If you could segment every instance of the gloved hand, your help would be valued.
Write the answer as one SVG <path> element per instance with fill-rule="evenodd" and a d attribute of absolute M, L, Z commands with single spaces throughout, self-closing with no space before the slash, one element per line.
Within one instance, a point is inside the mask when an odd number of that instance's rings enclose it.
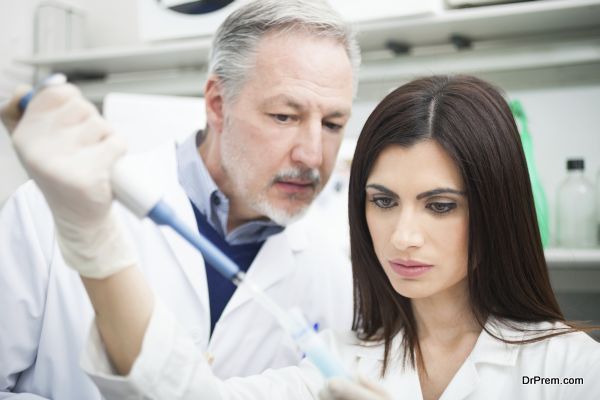
<path fill-rule="evenodd" d="M 392 398 L 380 387 L 372 382 L 361 376 L 359 376 L 354 380 L 336 378 L 330 379 L 319 395 L 319 400 L 391 400 Z"/>
<path fill-rule="evenodd" d="M 125 151 L 124 141 L 116 135 L 98 113 L 93 105 L 84 99 L 77 88 L 68 84 L 44 89 L 33 98 L 12 135 L 12 141 L 23 166 L 42 191 L 51 210 L 54 218 L 59 246 L 66 262 L 83 276 L 91 278 L 103 278 L 137 262 L 134 248 L 115 215 L 112 204 L 113 197 L 110 181 L 110 170 L 114 163 Z M 16 104 L 20 97 L 17 93 L 9 104 Z"/>

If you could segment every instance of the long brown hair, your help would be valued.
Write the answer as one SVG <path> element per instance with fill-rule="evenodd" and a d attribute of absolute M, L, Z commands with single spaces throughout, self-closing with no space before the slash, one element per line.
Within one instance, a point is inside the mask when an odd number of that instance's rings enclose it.
<path fill-rule="evenodd" d="M 436 140 L 452 158 L 462 175 L 469 207 L 468 281 L 471 310 L 481 327 L 491 334 L 484 326 L 489 316 L 515 322 L 565 321 L 551 286 L 541 241 L 527 166 L 517 127 L 507 103 L 498 90 L 489 83 L 471 76 L 432 76 L 413 81 L 398 88 L 383 99 L 369 117 L 359 137 L 351 168 L 349 188 L 349 218 L 354 291 L 354 313 L 353 328 L 364 341 L 385 341 L 383 376 L 389 359 L 391 339 L 400 332 L 403 336 L 404 364 L 416 365 L 413 349 L 420 354 L 416 324 L 409 299 L 397 293 L 386 276 L 375 254 L 365 215 L 365 186 L 373 165 L 381 151 L 389 146 L 409 147 L 423 140 Z M 539 340 L 574 330 L 568 328 L 558 331 L 551 331 L 521 343 Z"/>

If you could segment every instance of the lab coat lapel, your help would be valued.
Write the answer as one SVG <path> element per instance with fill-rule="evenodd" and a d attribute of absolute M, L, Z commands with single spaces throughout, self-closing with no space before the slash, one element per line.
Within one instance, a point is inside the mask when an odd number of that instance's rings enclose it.
<path fill-rule="evenodd" d="M 494 338 L 484 330 L 480 335 L 472 352 L 463 364 L 442 395 L 440 400 L 455 400 L 464 399 L 478 389 L 481 371 L 489 366 L 510 368 L 516 364 L 520 347 L 515 344 L 508 344 Z M 524 336 L 521 332 L 506 327 L 493 318 L 490 319 L 486 325 L 487 329 L 496 335 L 511 340 L 520 340 Z M 501 390 L 493 391 L 488 387 L 484 387 L 487 393 L 501 393 Z M 505 383 L 501 381 L 494 381 L 493 384 L 501 387 Z M 485 400 L 491 400 L 497 397 L 487 395 Z"/>
<path fill-rule="evenodd" d="M 479 384 L 479 376 L 476 367 L 469 357 L 463 364 L 444 391 L 439 400 L 457 400 L 466 398 L 476 389 Z"/>
<path fill-rule="evenodd" d="M 209 315 L 209 303 L 204 260 L 200 253 L 195 248 L 182 238 L 169 227 L 161 226 L 160 231 L 178 262 L 199 300 L 207 315 Z M 177 170 L 177 164 L 174 144 L 171 146 L 163 146 L 169 150 L 161 152 L 162 161 L 154 164 L 166 171 L 168 166 L 168 174 L 166 195 L 163 199 L 167 204 L 173 208 L 181 220 L 185 222 L 192 231 L 196 232 L 197 228 L 193 211 L 189 199 L 179 184 Z"/>
<path fill-rule="evenodd" d="M 386 392 L 394 399 L 407 399 L 422 400 L 422 394 L 418 375 L 416 370 L 410 367 L 405 370 L 402 365 L 403 354 L 396 353 L 398 350 L 402 349 L 400 336 L 396 336 L 393 340 L 391 346 L 392 352 L 386 373 L 385 379 L 380 383 Z M 366 344 L 353 349 L 357 357 L 357 369 L 361 374 L 377 379 L 380 375 L 381 368 L 383 363 L 384 348 L 383 344 L 377 345 Z"/>
<path fill-rule="evenodd" d="M 308 243 L 305 228 L 303 224 L 299 223 L 288 227 L 281 233 L 271 236 L 264 244 L 248 270 L 247 277 L 254 284 L 263 290 L 265 290 L 283 281 L 288 275 L 292 273 L 297 266 L 294 254 L 303 250 Z M 246 290 L 236 290 L 234 294 L 223 312 L 221 320 L 238 308 L 251 300 L 250 293 Z"/>

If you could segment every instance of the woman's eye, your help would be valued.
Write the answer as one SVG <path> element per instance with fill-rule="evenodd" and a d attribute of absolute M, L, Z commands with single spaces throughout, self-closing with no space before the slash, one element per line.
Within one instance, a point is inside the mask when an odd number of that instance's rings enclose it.
<path fill-rule="evenodd" d="M 429 203 L 426 207 L 438 214 L 443 214 L 449 212 L 457 207 L 456 203 L 442 202 L 432 202 L 434 203 Z"/>
<path fill-rule="evenodd" d="M 372 198 L 370 201 L 380 208 L 385 209 L 393 207 L 395 203 L 392 198 L 386 197 L 375 197 L 377 198 Z"/>

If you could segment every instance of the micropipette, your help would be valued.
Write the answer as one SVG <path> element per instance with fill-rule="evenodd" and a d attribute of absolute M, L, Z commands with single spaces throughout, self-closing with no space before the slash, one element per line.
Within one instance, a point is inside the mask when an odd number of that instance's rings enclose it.
<path fill-rule="evenodd" d="M 303 317 L 299 309 L 294 309 L 286 312 L 259 288 L 250 282 L 236 264 L 207 239 L 187 226 L 167 203 L 162 200 L 162 192 L 140 177 L 133 166 L 135 162 L 131 157 L 125 156 L 117 161 L 111 172 L 111 184 L 115 198 L 140 219 L 147 217 L 158 225 L 168 226 L 201 252 L 207 263 L 223 276 L 239 287 L 248 290 L 255 300 L 270 312 L 284 329 L 289 333 L 306 356 L 321 372 L 327 378 L 349 376 L 340 361 L 333 356 L 325 344 Z M 63 84 L 67 81 L 63 74 L 54 74 L 45 80 L 37 87 L 22 98 L 19 103 L 19 108 L 24 111 L 36 92 L 46 87 Z"/>

